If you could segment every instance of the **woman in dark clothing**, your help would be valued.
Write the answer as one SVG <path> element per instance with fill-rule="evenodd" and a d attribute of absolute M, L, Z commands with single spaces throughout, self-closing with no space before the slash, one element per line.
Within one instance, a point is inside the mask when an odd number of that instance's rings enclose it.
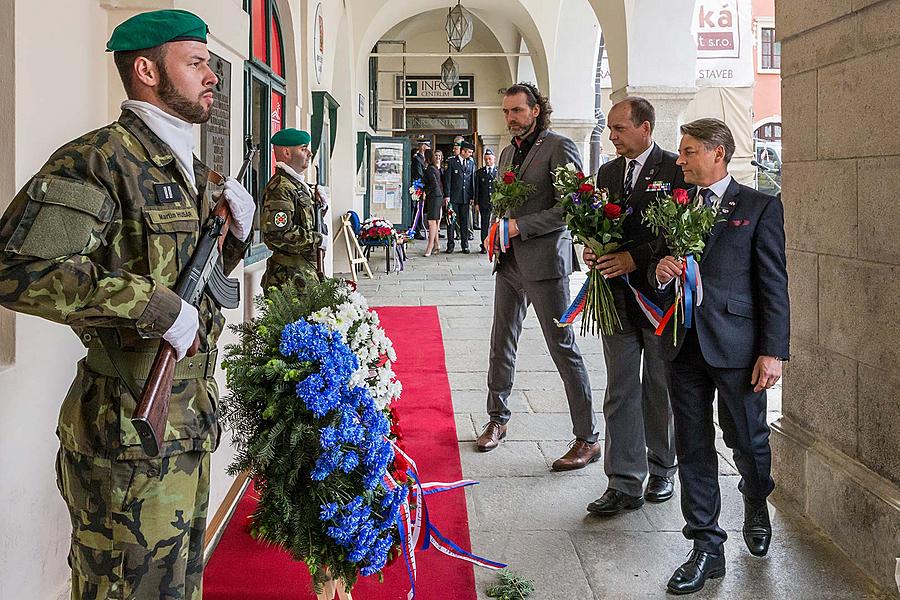
<path fill-rule="evenodd" d="M 442 154 L 428 149 L 425 154 L 426 168 L 424 183 L 425 209 L 428 228 L 428 240 L 424 256 L 430 256 L 439 252 L 439 223 L 444 200 L 442 181 L 442 175 L 440 169 Z"/>

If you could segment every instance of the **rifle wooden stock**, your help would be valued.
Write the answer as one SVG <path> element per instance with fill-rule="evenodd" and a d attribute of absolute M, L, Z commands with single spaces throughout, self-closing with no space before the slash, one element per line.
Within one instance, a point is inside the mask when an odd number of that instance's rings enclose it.
<path fill-rule="evenodd" d="M 173 347 L 165 340 L 161 342 L 134 414 L 131 420 L 139 435 L 142 447 L 147 455 L 151 457 L 158 456 L 165 431 L 176 363 L 176 353 Z"/>

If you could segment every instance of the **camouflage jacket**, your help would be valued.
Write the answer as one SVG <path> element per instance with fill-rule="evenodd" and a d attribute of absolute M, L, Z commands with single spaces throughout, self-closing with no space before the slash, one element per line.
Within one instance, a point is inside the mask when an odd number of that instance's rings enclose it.
<path fill-rule="evenodd" d="M 116 122 L 80 137 L 57 150 L 37 174 L 19 192 L 0 221 L 0 305 L 70 326 L 90 352 L 99 351 L 98 328 L 114 328 L 121 348 L 131 357 L 155 352 L 162 334 L 171 326 L 180 311 L 181 301 L 172 288 L 194 249 L 202 223 L 210 212 L 211 200 L 207 187 L 209 171 L 196 157 L 193 162 L 198 196 L 178 169 L 173 153 L 133 112 L 125 110 Z M 129 421 L 136 402 L 117 378 L 91 370 L 81 360 L 75 379 L 61 410 L 58 433 L 64 447 L 84 454 L 114 458 L 144 458 L 137 434 Z M 215 449 L 219 432 L 215 414 L 216 390 L 211 368 L 205 377 L 175 381 L 162 454 Z M 212 352 L 224 325 L 224 317 L 207 296 L 199 306 L 201 352 Z M 222 252 L 226 273 L 234 269 L 247 246 L 229 234 Z"/>
<path fill-rule="evenodd" d="M 323 235 L 315 229 L 314 202 L 306 185 L 298 181 L 278 167 L 264 190 L 262 213 L 260 222 L 264 241 L 267 247 L 272 250 L 275 261 L 291 262 L 295 266 L 304 266 L 304 262 L 315 268 L 317 258 L 316 254 Z"/>

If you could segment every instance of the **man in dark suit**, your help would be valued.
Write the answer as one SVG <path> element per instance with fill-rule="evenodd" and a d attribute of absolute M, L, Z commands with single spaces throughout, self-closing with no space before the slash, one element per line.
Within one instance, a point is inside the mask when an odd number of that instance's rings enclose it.
<path fill-rule="evenodd" d="M 671 194 L 673 189 L 685 187 L 682 171 L 676 164 L 677 155 L 663 150 L 651 140 L 656 117 L 654 107 L 645 98 L 629 97 L 614 105 L 608 115 L 609 136 L 620 157 L 601 166 L 597 175 L 597 186 L 608 190 L 613 198 L 622 198 L 633 211 L 624 221 L 622 246 L 619 251 L 597 258 L 589 248 L 584 250 L 585 261 L 609 280 L 622 328 L 614 334 L 602 336 L 608 382 L 602 410 L 606 424 L 604 468 L 610 482 L 603 495 L 588 506 L 588 512 L 606 517 L 641 507 L 645 501 L 664 502 L 674 494 L 675 452 L 673 421 L 666 381 L 666 364 L 662 357 L 661 341 L 652 325 L 642 312 L 629 285 L 650 296 L 656 296 L 644 275 L 660 240 L 643 222 L 643 211 L 662 195 Z M 649 473 L 646 492 L 643 485 Z"/>
<path fill-rule="evenodd" d="M 492 210 L 491 195 L 494 190 L 494 182 L 496 178 L 495 156 L 493 150 L 486 148 L 484 155 L 485 166 L 477 170 L 474 178 L 475 190 L 474 196 L 475 208 L 480 217 L 480 228 L 481 240 L 480 253 L 486 253 L 484 242 L 488 234 L 491 223 L 491 216 Z"/>
<path fill-rule="evenodd" d="M 471 142 L 463 141 L 460 145 L 460 155 L 449 158 L 446 175 L 445 201 L 449 202 L 455 212 L 460 234 L 462 253 L 469 254 L 468 241 L 470 208 L 474 195 L 474 181 L 475 163 L 471 156 L 476 147 Z M 454 228 L 448 224 L 447 233 L 447 253 L 453 253 L 455 244 Z"/>
<path fill-rule="evenodd" d="M 514 84 L 505 91 L 502 106 L 508 129 L 515 138 L 501 153 L 499 164 L 501 171 L 515 166 L 520 180 L 533 187 L 521 207 L 501 217 L 508 217 L 510 247 L 507 252 L 499 254 L 495 266 L 496 280 L 487 385 L 488 389 L 487 408 L 490 418 L 476 442 L 479 451 L 489 451 L 496 447 L 505 435 L 511 414 L 507 401 L 513 385 L 518 341 L 528 306 L 533 304 L 549 352 L 564 385 L 573 426 L 574 442 L 564 456 L 554 462 L 552 468 L 558 471 L 578 469 L 599 458 L 601 447 L 592 401 L 589 377 L 571 327 L 558 327 L 553 321 L 562 315 L 569 303 L 569 276 L 578 263 L 571 235 L 567 229 L 553 184 L 552 173 L 555 168 L 572 163 L 580 168 L 580 157 L 573 140 L 549 130 L 550 105 L 533 84 Z"/>
<path fill-rule="evenodd" d="M 783 361 L 789 358 L 789 310 L 782 203 L 777 199 L 735 182 L 726 170 L 736 145 L 728 126 L 716 119 L 700 119 L 682 126 L 678 163 L 683 169 L 685 181 L 698 186 L 697 201 L 715 208 L 718 219 L 708 237 L 700 261 L 703 296 L 702 303 L 694 308 L 693 326 L 669 325 L 663 338 L 665 357 L 670 363 L 669 386 L 674 416 L 685 537 L 693 541 L 693 550 L 688 561 L 678 568 L 668 582 L 668 590 L 679 595 L 701 590 L 707 578 L 723 577 L 725 570 L 724 543 L 727 536 L 717 523 L 721 505 L 712 403 L 718 392 L 718 415 L 724 441 L 731 449 L 741 478 L 739 486 L 744 502 L 743 538 L 751 554 L 762 557 L 767 553 L 772 534 L 766 499 L 775 487 L 771 474 L 771 454 L 766 413 L 766 391 L 780 379 Z M 649 279 L 674 298 L 672 281 L 681 273 L 681 262 L 668 255 L 650 268 Z M 672 334 L 676 327 L 678 344 L 674 344 Z"/>
<path fill-rule="evenodd" d="M 427 166 L 425 162 L 425 151 L 430 149 L 430 140 L 425 137 L 419 137 L 416 142 L 417 146 L 411 165 L 411 175 L 410 188 L 416 180 L 420 180 L 424 185 L 425 174 Z M 418 221 L 415 224 L 415 239 L 425 239 L 424 214 L 424 204 L 413 200 L 412 205 L 412 218 L 416 220 L 417 211 L 421 211 Z"/>

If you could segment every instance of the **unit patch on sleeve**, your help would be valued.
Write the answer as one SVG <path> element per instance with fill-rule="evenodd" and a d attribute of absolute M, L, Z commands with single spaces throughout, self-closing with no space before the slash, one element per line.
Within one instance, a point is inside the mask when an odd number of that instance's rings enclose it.
<path fill-rule="evenodd" d="M 279 211 L 273 214 L 273 222 L 276 227 L 281 228 L 285 228 L 288 222 L 287 213 L 283 211 Z"/>

